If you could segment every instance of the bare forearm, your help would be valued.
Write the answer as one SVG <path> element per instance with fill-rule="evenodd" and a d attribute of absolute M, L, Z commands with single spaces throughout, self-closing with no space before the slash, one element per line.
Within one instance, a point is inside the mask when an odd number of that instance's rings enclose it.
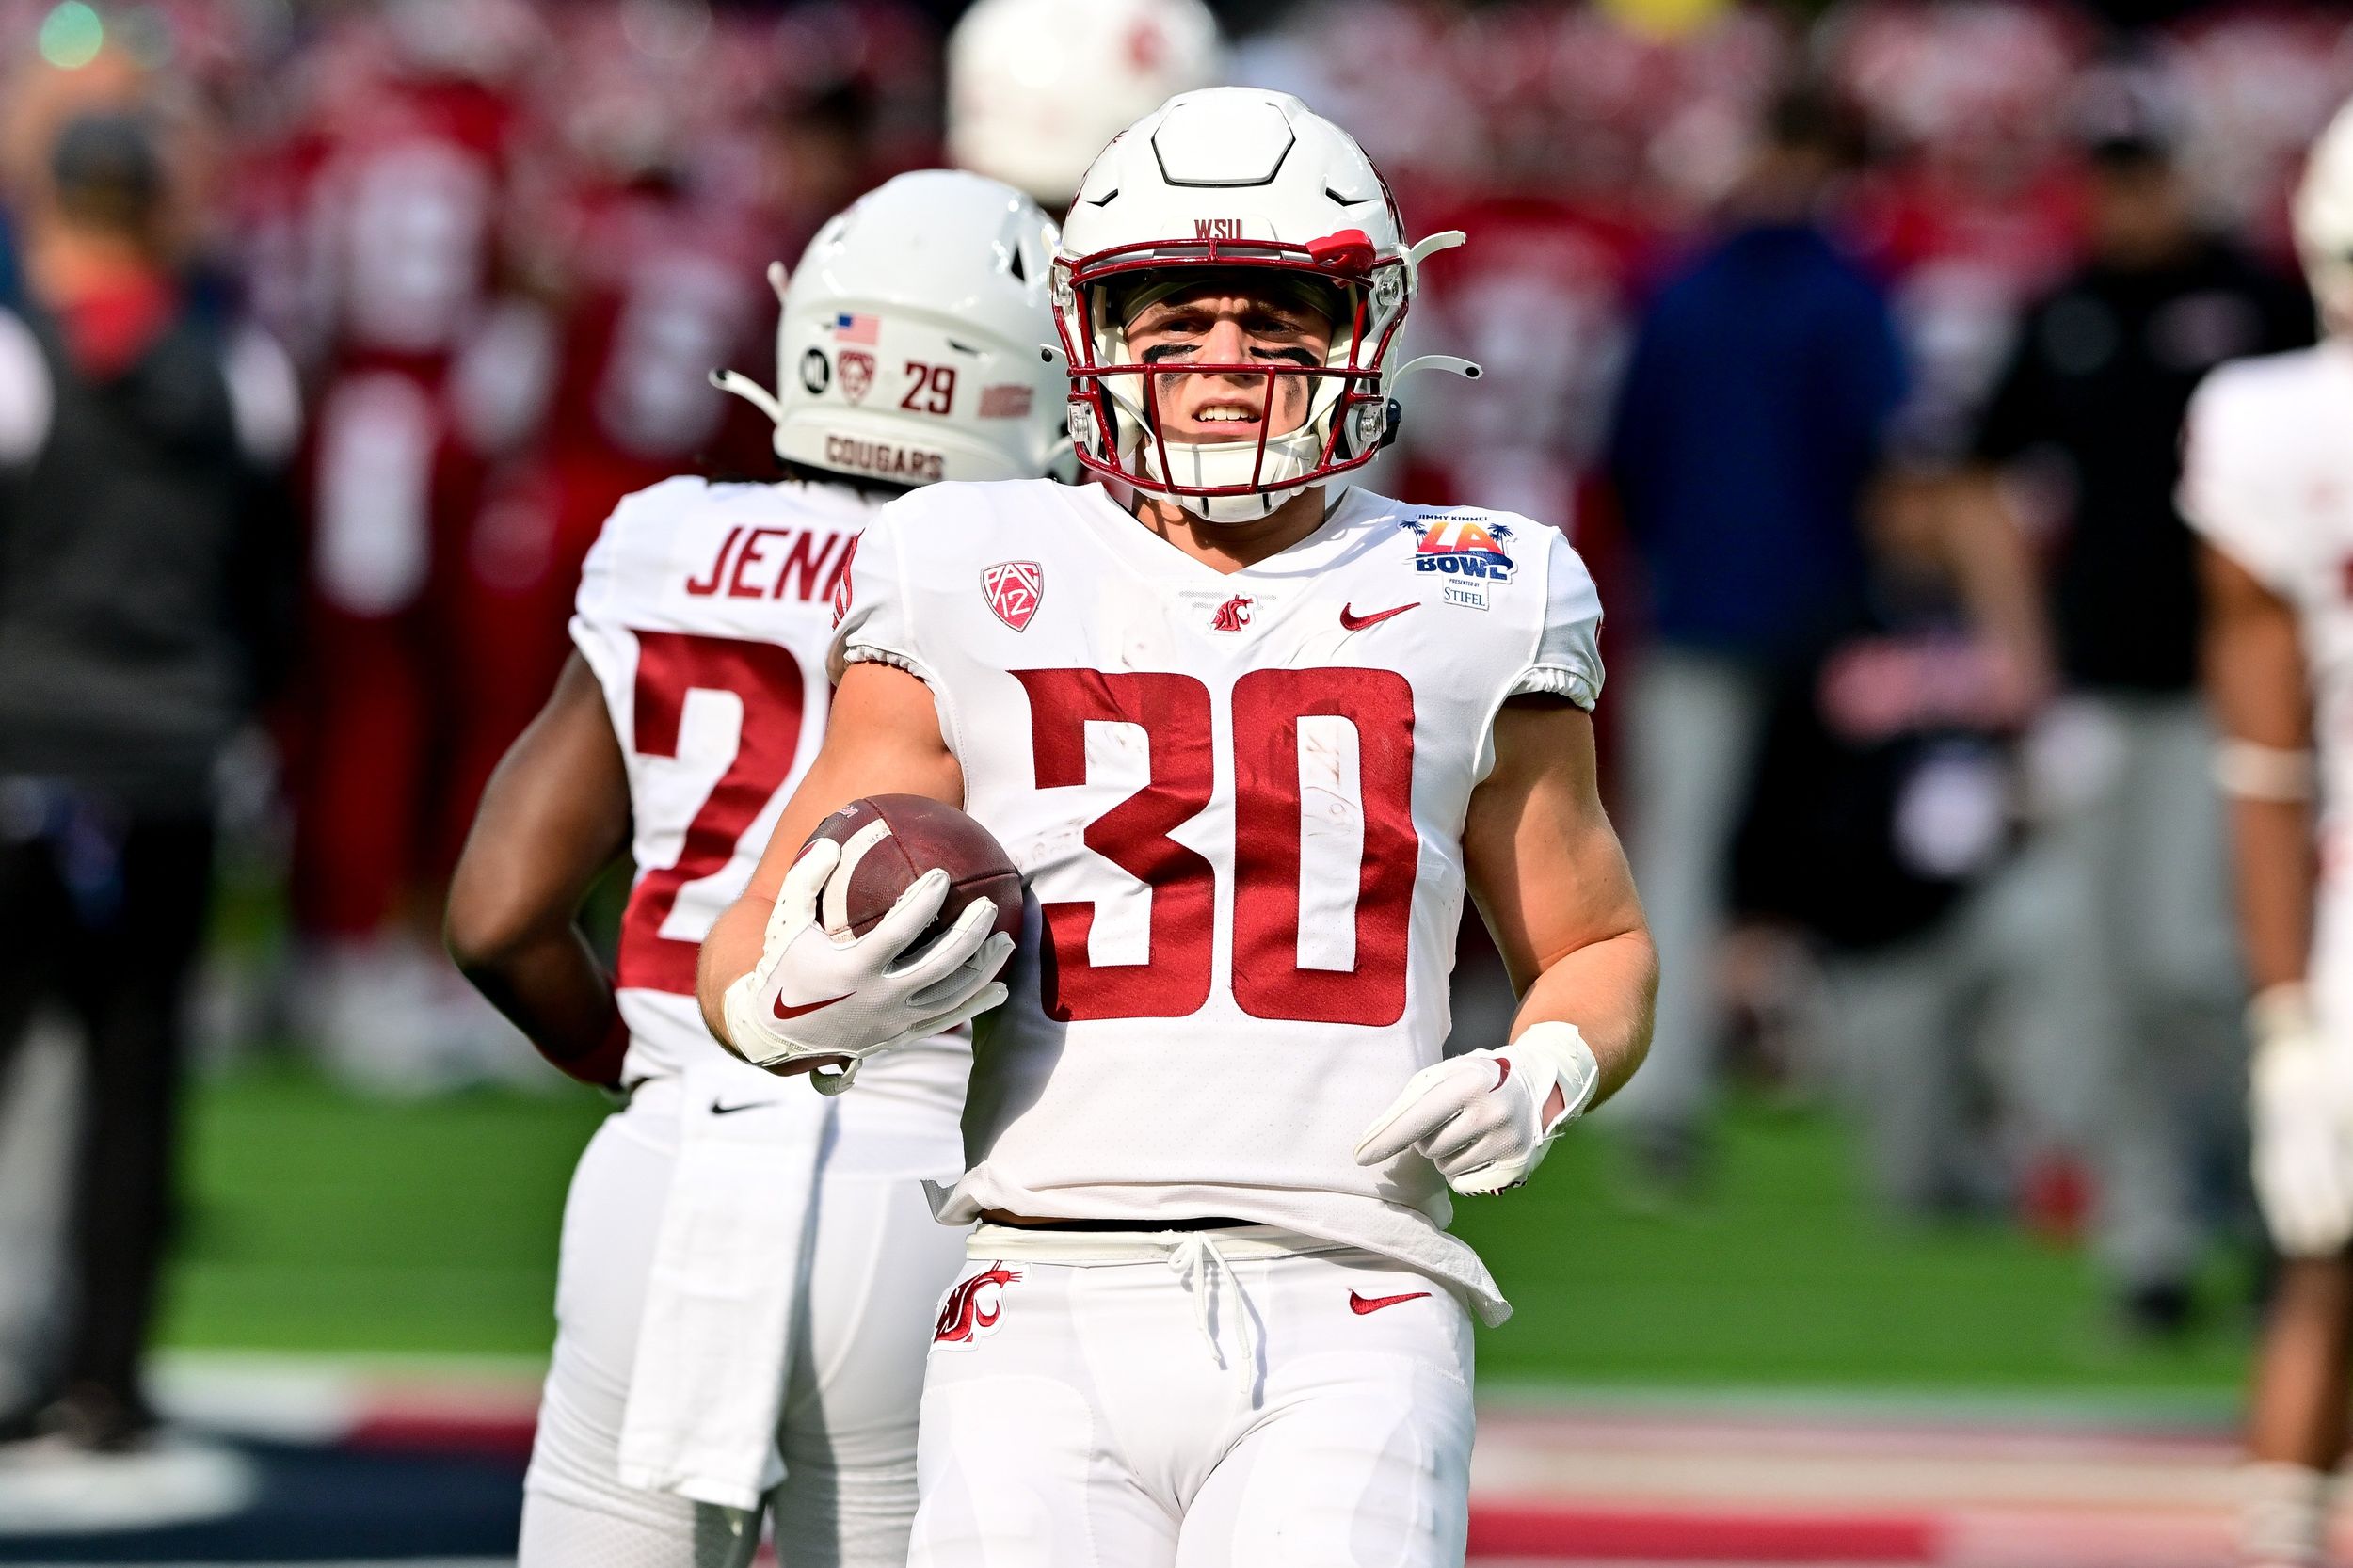
<path fill-rule="evenodd" d="M 486 787 L 472 828 L 453 876 L 443 932 L 451 956 L 467 978 L 528 1036 L 545 1058 L 571 1076 L 595 1084 L 616 1083 L 626 1042 L 610 982 L 576 923 L 575 914 L 593 882 L 626 844 L 631 812 L 626 774 L 594 674 L 577 653 L 567 664 L 546 707 L 510 749 Z"/>
<path fill-rule="evenodd" d="M 497 953 L 471 959 L 461 967 L 469 981 L 528 1037 L 542 1056 L 568 1074 L 598 1084 L 616 1082 L 625 1032 L 610 982 L 585 938 L 575 926 L 527 935 Z"/>
<path fill-rule="evenodd" d="M 916 793 L 959 807 L 964 799 L 962 769 L 944 743 L 929 690 L 917 678 L 886 664 L 860 664 L 850 666 L 837 691 L 823 748 L 781 811 L 768 845 L 742 897 L 723 914 L 704 940 L 697 965 L 697 1000 L 707 1025 L 721 1042 L 734 1048 L 723 1016 L 728 988 L 759 965 L 783 877 L 812 832 L 828 814 L 864 794 Z"/>
<path fill-rule="evenodd" d="M 2233 878 L 2249 978 L 2255 990 L 2304 978 L 2311 937 L 2311 914 L 2314 872 L 2311 812 L 2304 803 L 2235 799 L 2229 806 L 2233 847 Z"/>
<path fill-rule="evenodd" d="M 707 1026 L 722 1044 L 733 1048 L 723 1013 L 726 990 L 741 976 L 751 971 L 760 959 L 764 930 L 775 903 L 773 889 L 763 897 L 749 892 L 723 913 L 704 940 L 697 966 L 697 1000 Z"/>
<path fill-rule="evenodd" d="M 2218 757 L 2230 808 L 2235 891 L 2249 977 L 2258 990 L 2304 977 L 2315 873 L 2312 804 L 2312 722 L 2299 630 L 2292 608 L 2234 560 L 2210 546 L 2200 552 L 2206 601 L 2202 674 L 2217 728 L 2226 739 Z"/>
<path fill-rule="evenodd" d="M 1524 994 L 1510 1032 L 1514 1038 L 1535 1024 L 1555 1020 L 1575 1025 L 1594 1056 L 1602 1076 L 1593 1104 L 1609 1098 L 1633 1075 L 1649 1050 L 1658 974 L 1657 954 L 1647 932 L 1637 929 L 1576 949 L 1546 967 Z"/>

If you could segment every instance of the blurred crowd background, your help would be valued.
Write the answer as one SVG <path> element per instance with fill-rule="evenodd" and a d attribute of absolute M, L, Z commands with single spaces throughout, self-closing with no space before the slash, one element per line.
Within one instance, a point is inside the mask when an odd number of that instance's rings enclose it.
<path fill-rule="evenodd" d="M 1851 1106 L 1865 1180 L 1892 1212 L 1924 1221 L 1995 1214 L 2089 1244 L 2124 1324 L 2161 1336 L 2187 1322 L 2211 1248 L 2246 1246 L 2238 981 L 2196 675 L 2192 552 L 2170 500 L 2182 404 L 2215 362 L 2311 341 L 2286 214 L 2304 147 L 2353 88 L 2353 17 L 2287 5 L 2191 7 L 2160 21 L 2004 0 L 1847 0 L 1826 8 L 1652 1 L 1236 0 L 1224 77 L 1291 89 L 1355 132 L 1393 182 L 1411 233 L 1459 226 L 1470 244 L 1433 264 L 1412 330 L 1486 367 L 1476 386 L 1419 386 L 1376 488 L 1523 512 L 1566 529 L 1603 580 L 1613 680 L 1603 716 L 1610 786 L 1669 968 L 1655 1061 L 1604 1122 L 1625 1196 L 1664 1208 L 1709 1202 L 1715 1112 L 1730 1078 Z M 197 978 L 187 1034 L 151 1021 L 137 1052 L 88 1053 L 87 1098 L 168 1096 L 176 1068 L 299 1052 L 367 1094 L 415 1096 L 492 1080 L 564 1088 L 449 968 L 438 942 L 442 887 L 487 774 L 552 684 L 579 562 L 617 498 L 670 473 L 771 474 L 764 426 L 706 382 L 723 365 L 773 381 L 771 260 L 792 261 L 821 219 L 884 177 L 943 158 L 947 0 L 711 6 L 700 0 L 166 0 L 126 6 L 0 1 L 0 304 L 32 325 L 29 348 L 0 340 L 0 469 L 25 473 L 24 408 L 76 429 L 72 397 L 9 379 L 9 356 L 104 388 L 184 329 L 225 368 L 231 415 L 188 436 L 188 472 L 216 473 L 238 544 L 215 686 L 135 681 L 128 729 L 180 747 L 178 771 L 92 795 L 42 783 L 73 770 L 18 735 L 0 672 L 0 841 L 39 847 L 64 920 L 147 887 L 163 930 L 61 991 L 52 971 L 0 985 L 21 1105 L 0 1127 L 0 1169 L 54 1127 L 34 1059 L 118 1028 L 129 973 L 175 952 Z M 1458 1022 L 1508 1010 L 1498 968 L 1471 952 Z M 1 564 L 35 531 L 38 492 L 13 476 L 0 510 Z M 102 1161 L 142 1147 L 169 1168 L 169 1112 L 149 1105 Z M 150 564 L 137 556 L 88 568 L 110 604 Z"/>

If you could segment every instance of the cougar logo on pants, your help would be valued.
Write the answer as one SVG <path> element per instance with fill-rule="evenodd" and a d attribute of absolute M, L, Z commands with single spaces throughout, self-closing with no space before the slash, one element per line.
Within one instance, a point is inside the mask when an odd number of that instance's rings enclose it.
<path fill-rule="evenodd" d="M 936 1344 L 968 1345 L 995 1329 L 1003 1315 L 1002 1289 L 1022 1278 L 1020 1271 L 1008 1269 L 1000 1261 L 952 1286 L 942 1302 L 935 1334 Z"/>

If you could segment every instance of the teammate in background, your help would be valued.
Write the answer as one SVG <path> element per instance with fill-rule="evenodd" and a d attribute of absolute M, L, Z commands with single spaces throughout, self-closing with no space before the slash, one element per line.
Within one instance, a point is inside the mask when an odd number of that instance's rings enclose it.
<path fill-rule="evenodd" d="M 1058 217 L 1066 210 L 1090 165 L 1110 138 L 1177 93 L 1211 86 L 1225 77 L 1225 47 L 1215 18 L 1202 0 L 978 0 L 956 24 L 946 45 L 948 153 L 955 165 L 1020 187 Z"/>
<path fill-rule="evenodd" d="M 2215 770 L 2230 802 L 2241 930 L 2254 997 L 2249 1015 L 2253 1045 L 2250 1106 L 2256 1193 L 2281 1261 L 2252 1386 L 2242 1560 L 2251 1568 L 2315 1568 L 2324 1562 L 2331 1477 L 2346 1448 L 2347 1344 L 2353 1327 L 2353 887 L 2343 874 L 2347 778 L 2353 776 L 2353 613 L 2348 613 L 2346 562 L 2353 546 L 2353 104 L 2345 106 L 2315 145 L 2293 209 L 2297 237 L 2327 336 L 2317 347 L 2225 364 L 2201 385 L 2188 411 L 2181 509 L 2204 538 L 2206 686 L 2223 733 Z"/>
<path fill-rule="evenodd" d="M 455 587 L 484 566 L 488 552 L 460 548 L 485 472 L 480 442 L 456 372 L 469 345 L 483 334 L 516 258 L 504 221 L 522 189 L 531 119 L 523 76 L 543 38 L 536 11 L 515 0 L 393 0 L 323 45 L 307 126 L 280 173 L 280 263 L 293 273 L 263 290 L 310 352 L 314 408 L 299 480 L 308 530 L 304 655 L 291 692 L 287 783 L 294 815 L 290 894 L 300 950 L 293 1002 L 296 1030 L 343 1080 L 366 1089 L 409 1094 L 468 1080 L 520 1053 L 434 952 L 430 921 L 454 834 L 433 832 L 442 783 L 438 746 L 466 705 L 467 670 L 449 647 Z"/>
<path fill-rule="evenodd" d="M 545 709 L 494 775 L 457 871 L 448 912 L 448 943 L 461 968 L 568 1074 L 628 1096 L 585 1150 L 568 1203 L 557 1302 L 558 1336 L 529 1472 L 520 1555 L 523 1568 L 711 1568 L 751 1561 L 762 1509 L 773 1507 L 784 1564 L 899 1568 L 913 1511 L 917 1372 L 932 1304 L 957 1270 L 959 1236 L 932 1223 L 916 1181 L 952 1172 L 969 1048 L 958 1038 L 927 1039 L 878 1064 L 855 1100 L 823 1099 L 730 1058 L 709 1037 L 693 1000 L 696 943 L 746 881 L 789 789 L 817 750 L 826 696 L 822 665 L 835 593 L 860 530 L 884 498 L 930 480 L 1025 478 L 1044 473 L 1058 452 L 1061 376 L 1040 358 L 1053 225 L 1010 187 L 936 170 L 893 179 L 821 231 L 782 296 L 777 393 L 727 377 L 770 414 L 788 481 L 765 486 L 672 479 L 624 500 L 588 557 L 572 628 L 577 648 Z M 639 868 L 623 920 L 616 976 L 608 977 L 574 921 L 588 888 L 625 849 Z"/>
<path fill-rule="evenodd" d="M 2046 1041 L 2066 1040 L 2065 1060 L 2047 1068 L 2034 1121 L 2087 1156 L 2094 1191 L 2089 1241 L 2124 1332 L 2152 1338 L 2181 1335 L 2197 1318 L 2199 1269 L 2215 1227 L 2202 1176 L 2239 1144 L 2232 1107 L 2240 1066 L 2244 974 L 2228 935 L 2226 826 L 2210 771 L 2212 716 L 2198 685 L 2202 610 L 2195 536 L 2179 508 L 2180 444 L 2186 408 L 2202 377 L 2220 362 L 2309 344 L 2313 318 L 2305 294 L 2204 226 L 2182 154 L 2185 121 L 2163 76 L 2127 69 L 2093 78 L 2073 122 L 2087 165 L 2087 254 L 2081 265 L 2026 313 L 1973 435 L 1967 464 L 1941 490 L 1972 534 L 2047 534 L 2048 675 L 2035 725 L 2032 831 L 2019 869 L 2045 934 L 2017 982 L 2034 1021 L 2019 1041 L 2022 1061 L 2052 1056 Z"/>
<path fill-rule="evenodd" d="M 1648 1035 L 1656 962 L 1618 843 L 1595 795 L 1590 716 L 1601 682 L 1596 595 L 1557 531 L 1504 513 L 1421 508 L 1337 485 L 1392 433 L 1399 367 L 1385 361 L 1424 258 L 1460 234 L 1405 244 L 1390 193 L 1353 138 L 1286 93 L 1225 88 L 1179 96 L 1114 140 L 1088 172 L 1053 268 L 1080 461 L 1139 492 L 1131 514 L 1102 486 L 946 485 L 885 507 L 861 540 L 833 650 L 836 720 L 744 894 L 704 944 L 704 1014 L 743 1056 L 771 1065 L 863 1061 L 935 1007 L 1011 999 L 980 1031 L 965 1127 L 968 1170 L 936 1203 L 948 1224 L 980 1220 L 966 1274 L 943 1304 L 924 1393 L 916 1566 L 1353 1562 L 1365 1540 L 1394 1564 L 1459 1564 L 1466 1528 L 1472 1315 L 1498 1323 L 1510 1310 L 1476 1253 L 1446 1233 L 1448 1191 L 1488 1194 L 1524 1180 L 1561 1129 L 1635 1070 Z M 836 854 L 797 849 L 827 811 L 875 792 L 914 792 L 963 806 L 1008 847 L 1038 910 L 1003 983 L 897 1003 L 897 943 L 826 938 L 812 914 Z M 1442 1062 L 1457 918 L 1466 892 L 1479 901 L 1524 998 L 1509 1041 Z M 975 985 L 1003 950 L 966 935 Z"/>

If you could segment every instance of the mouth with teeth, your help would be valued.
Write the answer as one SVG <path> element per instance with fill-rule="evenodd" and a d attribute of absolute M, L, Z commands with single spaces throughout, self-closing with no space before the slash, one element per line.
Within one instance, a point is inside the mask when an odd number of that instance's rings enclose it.
<path fill-rule="evenodd" d="M 1237 439 L 1252 432 L 1262 420 L 1262 408 L 1257 403 L 1239 400 L 1228 396 L 1207 398 L 1191 409 L 1180 421 L 1174 422 L 1166 434 L 1178 437 L 1199 435 L 1221 440 Z"/>

